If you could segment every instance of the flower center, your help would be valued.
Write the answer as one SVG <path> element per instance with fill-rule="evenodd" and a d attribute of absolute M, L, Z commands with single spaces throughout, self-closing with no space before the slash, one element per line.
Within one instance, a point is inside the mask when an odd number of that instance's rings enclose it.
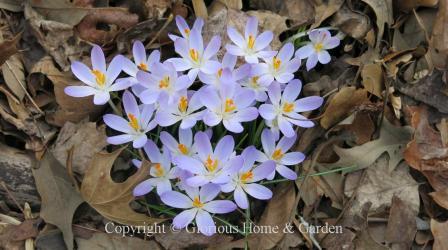
<path fill-rule="evenodd" d="M 178 144 L 178 148 L 181 153 L 185 155 L 189 154 L 188 153 L 188 147 L 187 149 L 186 145 L 182 144 Z"/>
<path fill-rule="evenodd" d="M 165 77 L 161 80 L 159 82 L 159 88 L 161 89 L 165 89 L 169 87 L 170 83 L 170 78 L 171 77 L 167 76 Z"/>
<path fill-rule="evenodd" d="M 135 115 L 130 113 L 128 115 L 129 122 L 128 124 L 136 131 L 138 131 L 140 127 L 137 119 Z"/>
<path fill-rule="evenodd" d="M 273 57 L 273 66 L 275 70 L 278 70 L 280 68 L 281 64 L 281 60 L 276 57 Z"/>
<path fill-rule="evenodd" d="M 200 200 L 198 196 L 196 196 L 195 198 L 194 196 L 193 202 L 193 206 L 197 208 L 202 208 L 204 205 Z"/>
<path fill-rule="evenodd" d="M 187 97 L 183 96 L 182 96 L 179 101 L 178 106 L 179 111 L 183 113 L 185 113 L 187 109 L 188 105 L 188 101 Z"/>
<path fill-rule="evenodd" d="M 95 77 L 96 82 L 99 86 L 104 87 L 106 80 L 106 78 L 105 74 L 98 70 L 91 70 L 91 72 Z"/>
<path fill-rule="evenodd" d="M 155 174 L 157 177 L 161 177 L 164 176 L 164 170 L 161 165 L 160 163 L 156 163 L 154 166 L 155 170 Z"/>
<path fill-rule="evenodd" d="M 234 103 L 233 99 L 227 98 L 225 102 L 225 112 L 231 112 L 235 110 L 236 108 L 236 107 Z"/>
<path fill-rule="evenodd" d="M 255 40 L 254 36 L 251 35 L 250 34 L 247 42 L 247 45 L 249 49 L 253 49 L 255 41 Z"/>
<path fill-rule="evenodd" d="M 189 28 L 185 28 L 184 31 L 184 32 L 186 35 L 188 37 L 190 33 L 190 29 Z"/>
<path fill-rule="evenodd" d="M 253 88 L 257 88 L 258 86 L 258 82 L 259 76 L 256 76 L 251 78 L 250 83 Z"/>
<path fill-rule="evenodd" d="M 218 160 L 213 160 L 210 155 L 209 155 L 207 159 L 206 158 L 205 167 L 210 171 L 208 172 L 212 172 L 216 170 L 218 166 Z"/>
<path fill-rule="evenodd" d="M 144 71 L 148 71 L 148 67 L 146 63 L 143 62 L 139 64 L 138 67 L 139 69 Z"/>
<path fill-rule="evenodd" d="M 243 183 L 245 183 L 252 180 L 253 178 L 253 173 L 252 171 L 248 171 L 244 173 L 243 173 L 240 178 Z"/>
<path fill-rule="evenodd" d="M 272 154 L 272 156 L 271 156 L 273 160 L 277 161 L 281 159 L 284 155 L 285 154 L 283 154 L 281 149 L 276 149 Z"/>
<path fill-rule="evenodd" d="M 189 52 L 190 57 L 193 61 L 197 63 L 198 61 L 199 63 L 199 55 L 198 51 L 194 49 L 190 49 Z"/>
<path fill-rule="evenodd" d="M 224 69 L 220 68 L 217 73 L 218 78 L 220 78 L 222 75 L 223 70 Z"/>
<path fill-rule="evenodd" d="M 320 52 L 323 48 L 323 44 L 319 42 L 320 43 L 316 43 L 314 46 L 315 51 L 316 49 L 316 52 Z"/>
<path fill-rule="evenodd" d="M 286 102 L 283 105 L 283 112 L 288 113 L 293 111 L 295 107 L 294 103 L 290 103 Z"/>

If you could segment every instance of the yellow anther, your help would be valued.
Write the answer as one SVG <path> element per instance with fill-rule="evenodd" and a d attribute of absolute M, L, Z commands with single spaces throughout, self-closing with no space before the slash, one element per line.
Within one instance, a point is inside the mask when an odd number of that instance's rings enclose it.
<path fill-rule="evenodd" d="M 317 43 L 314 45 L 314 49 L 318 52 L 320 52 L 323 48 L 323 44 L 321 43 Z"/>
<path fill-rule="evenodd" d="M 283 112 L 288 113 L 293 111 L 295 107 L 294 103 L 290 103 L 286 102 L 283 105 Z"/>
<path fill-rule="evenodd" d="M 184 33 L 187 35 L 185 36 L 189 36 L 190 32 L 190 29 L 189 28 L 185 28 L 184 31 Z"/>
<path fill-rule="evenodd" d="M 202 208 L 204 205 L 200 200 L 198 196 L 196 196 L 195 198 L 194 196 L 193 205 L 194 207 L 198 208 Z"/>
<path fill-rule="evenodd" d="M 253 49 L 255 41 L 255 38 L 251 35 L 250 34 L 247 42 L 247 46 L 249 49 Z"/>
<path fill-rule="evenodd" d="M 167 76 L 165 77 L 161 80 L 159 82 L 159 88 L 161 89 L 165 89 L 169 87 L 170 83 L 170 78 L 171 77 Z"/>
<path fill-rule="evenodd" d="M 128 123 L 134 130 L 138 131 L 140 127 L 137 119 L 135 115 L 130 113 L 131 114 L 128 114 L 129 123 Z"/>
<path fill-rule="evenodd" d="M 183 144 L 178 144 L 178 148 L 181 153 L 185 155 L 189 154 L 188 153 L 188 148 Z"/>
<path fill-rule="evenodd" d="M 206 158 L 205 167 L 209 170 L 207 171 L 212 172 L 216 170 L 218 166 L 218 160 L 213 160 L 210 155 L 209 155 L 207 159 Z"/>
<path fill-rule="evenodd" d="M 222 75 L 223 70 L 224 69 L 220 68 L 217 73 L 217 76 L 220 78 Z"/>
<path fill-rule="evenodd" d="M 281 64 L 281 60 L 276 57 L 273 57 L 273 66 L 275 70 L 278 70 L 280 68 Z"/>
<path fill-rule="evenodd" d="M 284 155 L 281 149 L 276 149 L 272 154 L 272 159 L 277 161 L 281 159 Z"/>
<path fill-rule="evenodd" d="M 258 87 L 258 82 L 259 76 L 255 76 L 251 78 L 250 82 L 251 86 L 255 88 Z"/>
<path fill-rule="evenodd" d="M 155 170 L 155 174 L 157 177 L 161 177 L 164 176 L 164 172 L 165 173 L 163 168 L 160 163 L 158 163 L 154 165 Z"/>
<path fill-rule="evenodd" d="M 142 64 L 141 62 L 138 66 L 139 69 L 144 71 L 148 71 L 148 68 L 147 64 L 142 62 Z"/>
<path fill-rule="evenodd" d="M 240 176 L 240 178 L 243 183 L 251 181 L 253 178 L 253 173 L 252 171 L 248 171 L 244 173 Z"/>
<path fill-rule="evenodd" d="M 235 110 L 236 108 L 235 104 L 234 103 L 233 99 L 228 98 L 227 100 L 226 98 L 225 105 L 225 112 L 231 112 Z"/>
<path fill-rule="evenodd" d="M 183 113 L 185 113 L 187 109 L 188 105 L 188 100 L 186 96 L 182 96 L 179 100 L 178 107 L 179 111 Z"/>
<path fill-rule="evenodd" d="M 99 86 L 103 87 L 105 85 L 106 79 L 106 78 L 105 74 L 98 70 L 91 70 L 91 72 L 95 77 L 96 82 Z"/>
<path fill-rule="evenodd" d="M 190 57 L 194 62 L 198 62 L 199 60 L 199 55 L 198 51 L 194 49 L 190 49 L 189 52 Z"/>

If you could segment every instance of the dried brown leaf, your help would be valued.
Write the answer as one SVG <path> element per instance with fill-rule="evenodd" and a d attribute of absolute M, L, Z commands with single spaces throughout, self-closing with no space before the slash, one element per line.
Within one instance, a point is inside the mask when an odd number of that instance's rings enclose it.
<path fill-rule="evenodd" d="M 431 58 L 432 56 L 434 66 L 437 68 L 445 68 L 447 64 L 448 52 L 448 29 L 446 28 L 448 24 L 448 0 L 440 0 L 439 6 L 436 18 L 434 24 L 431 37 L 430 46 Z"/>
<path fill-rule="evenodd" d="M 384 89 L 383 76 L 383 72 L 382 67 L 380 64 L 376 63 L 370 63 L 372 64 L 367 64 L 363 66 L 361 73 L 361 76 L 363 80 L 362 83 L 367 91 L 382 99 L 382 92 Z"/>
<path fill-rule="evenodd" d="M 431 231 L 434 237 L 434 241 L 433 248 L 435 250 L 448 250 L 448 221 L 443 222 L 439 222 L 433 219 L 431 219 Z"/>
<path fill-rule="evenodd" d="M 344 2 L 343 0 L 331 0 L 327 1 L 316 1 L 320 3 L 315 7 L 315 13 L 314 24 L 309 28 L 312 29 L 319 27 L 323 21 L 324 21 L 335 13 L 340 9 Z"/>
<path fill-rule="evenodd" d="M 29 0 L 31 7 L 44 16 L 46 20 L 54 21 L 66 24 L 73 26 L 77 25 L 84 17 L 90 10 L 87 8 L 80 8 L 73 5 L 70 1 L 64 0 Z"/>
<path fill-rule="evenodd" d="M 79 249 L 99 250 L 108 249 L 120 250 L 137 249 L 146 249 L 157 250 L 161 249 L 157 243 L 152 240 L 145 240 L 135 237 L 123 237 L 120 235 L 113 235 L 102 233 L 95 233 L 92 237 L 88 239 L 78 238 L 75 239 L 77 243 Z"/>
<path fill-rule="evenodd" d="M 376 42 L 376 46 L 379 46 L 381 40 L 384 33 L 384 26 L 386 23 L 390 25 L 394 22 L 393 17 L 392 0 L 361 0 L 366 3 L 372 8 L 376 15 L 376 22 L 378 30 L 378 32 Z"/>
<path fill-rule="evenodd" d="M 385 234 L 386 242 L 394 249 L 410 249 L 416 233 L 417 231 L 416 219 L 417 215 L 417 211 L 410 207 L 409 204 L 397 197 L 393 197 L 390 211 L 389 216 L 387 228 Z"/>

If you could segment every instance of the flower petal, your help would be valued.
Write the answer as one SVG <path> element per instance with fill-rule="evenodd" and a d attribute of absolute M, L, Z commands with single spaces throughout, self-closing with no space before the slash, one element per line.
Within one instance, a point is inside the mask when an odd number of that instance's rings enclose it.
<path fill-rule="evenodd" d="M 299 95 L 301 91 L 302 85 L 301 81 L 297 79 L 294 79 L 287 84 L 283 92 L 282 100 L 292 103 L 296 100 Z"/>
<path fill-rule="evenodd" d="M 102 92 L 97 92 L 94 96 L 94 104 L 97 105 L 102 105 L 106 104 L 109 100 L 110 99 L 110 95 L 109 92 L 105 91 L 100 91 Z"/>
<path fill-rule="evenodd" d="M 311 54 L 307 60 L 306 65 L 307 71 L 311 70 L 312 69 L 316 66 L 318 61 L 318 57 L 317 54 Z"/>
<path fill-rule="evenodd" d="M 93 74 L 92 74 L 90 69 L 84 64 L 80 62 L 76 61 L 71 64 L 71 70 L 76 77 L 81 81 L 86 84 L 93 87 L 97 85 Z"/>
<path fill-rule="evenodd" d="M 151 192 L 154 187 L 154 179 L 149 179 L 140 183 L 134 188 L 133 193 L 134 196 L 141 196 L 146 194 L 150 192 Z"/>
<path fill-rule="evenodd" d="M 285 178 L 292 180 L 295 180 L 297 178 L 297 174 L 294 171 L 287 167 L 283 165 L 277 165 L 277 167 L 276 169 L 279 174 Z"/>
<path fill-rule="evenodd" d="M 210 138 L 203 132 L 199 132 L 195 134 L 194 141 L 195 147 L 198 152 L 200 159 L 204 161 L 208 156 L 213 154 L 212 146 L 210 140 Z"/>
<path fill-rule="evenodd" d="M 168 191 L 171 191 L 172 189 L 170 180 L 167 179 L 163 179 L 159 181 L 157 185 L 157 193 L 159 196 Z"/>
<path fill-rule="evenodd" d="M 262 117 L 267 120 L 271 120 L 275 118 L 277 114 L 275 109 L 273 105 L 271 104 L 262 104 L 259 108 L 259 113 L 261 116 Z"/>
<path fill-rule="evenodd" d="M 64 89 L 65 94 L 66 94 L 73 97 L 84 97 L 88 96 L 93 95 L 96 93 L 96 90 L 93 88 L 89 86 L 69 86 Z"/>
<path fill-rule="evenodd" d="M 253 178 L 251 182 L 256 182 L 260 180 L 264 179 L 271 174 L 274 170 L 275 172 L 276 165 L 274 161 L 269 160 L 269 161 L 264 162 L 255 168 L 254 168 L 252 172 L 253 174 Z"/>
<path fill-rule="evenodd" d="M 122 70 L 124 58 L 122 55 L 118 55 L 114 57 L 110 63 L 108 68 L 106 72 L 106 76 L 107 84 L 110 85 L 112 84 L 121 72 Z"/>
<path fill-rule="evenodd" d="M 240 122 L 236 121 L 233 119 L 225 119 L 227 120 L 223 120 L 223 124 L 226 129 L 234 133 L 239 133 L 243 132 L 244 129 Z"/>
<path fill-rule="evenodd" d="M 143 134 L 137 137 L 137 138 L 133 140 L 133 147 L 135 148 L 139 148 L 143 147 L 146 143 L 148 139 L 147 138 L 146 134 Z"/>
<path fill-rule="evenodd" d="M 244 38 L 241 35 L 234 27 L 228 27 L 227 32 L 230 39 L 235 44 L 240 48 L 244 48 L 246 44 L 246 42 Z M 233 51 L 229 51 L 229 50 L 226 46 L 226 49 L 232 54 L 237 55 L 231 52 Z"/>
<path fill-rule="evenodd" d="M 266 31 L 262 33 L 256 38 L 254 46 L 255 50 L 261 50 L 266 48 L 270 43 L 273 39 L 273 32 L 271 31 Z"/>
<path fill-rule="evenodd" d="M 103 116 L 103 120 L 107 126 L 115 130 L 125 133 L 129 133 L 131 130 L 128 121 L 121 117 L 113 114 L 107 114 Z"/>
<path fill-rule="evenodd" d="M 227 52 L 230 54 L 237 56 L 244 56 L 245 52 L 241 48 L 234 45 L 228 44 L 225 47 Z"/>
<path fill-rule="evenodd" d="M 178 116 L 172 115 L 171 113 L 165 112 L 157 112 L 155 118 L 155 120 L 160 126 L 165 127 L 170 126 L 176 123 L 180 120 L 180 117 Z"/>
<path fill-rule="evenodd" d="M 294 112 L 301 112 L 313 110 L 319 108 L 322 104 L 324 99 L 322 97 L 316 96 L 312 96 L 308 97 L 302 98 L 296 101 L 295 100 Z"/>
<path fill-rule="evenodd" d="M 209 213 L 201 209 L 199 209 L 197 214 L 196 217 L 196 223 L 200 232 L 205 235 L 208 236 L 209 236 L 213 235 L 216 231 L 216 227 L 212 218 Z"/>
<path fill-rule="evenodd" d="M 202 163 L 199 161 L 193 158 L 187 156 L 181 155 L 177 156 L 176 155 L 173 159 L 173 163 L 179 167 L 180 168 L 195 174 L 202 174 L 206 172 L 206 171 Z"/>
<path fill-rule="evenodd" d="M 329 53 L 327 52 L 329 51 L 324 50 L 320 52 L 316 55 L 318 55 L 318 59 L 320 63 L 325 64 L 329 63 L 331 61 L 331 57 Z"/>
<path fill-rule="evenodd" d="M 295 56 L 301 59 L 307 58 L 315 52 L 313 44 L 310 43 L 300 48 L 296 51 Z"/>
<path fill-rule="evenodd" d="M 137 40 L 137 41 L 134 42 L 132 52 L 133 50 L 133 55 L 135 63 L 135 64 L 140 65 L 138 64 L 145 63 L 146 65 L 146 51 L 144 46 L 142 42 Z"/>
<path fill-rule="evenodd" d="M 272 191 L 269 189 L 259 184 L 251 183 L 253 184 L 247 184 L 244 186 L 244 190 L 250 195 L 255 198 L 260 200 L 264 200 L 271 199 L 272 197 Z"/>
<path fill-rule="evenodd" d="M 295 132 L 290 122 L 284 118 L 280 117 L 278 119 L 278 125 L 280 130 L 284 135 L 288 137 L 292 137 L 295 136 Z"/>
<path fill-rule="evenodd" d="M 254 16 L 249 16 L 247 20 L 246 26 L 245 29 L 245 37 L 247 41 L 249 37 L 249 35 L 251 35 L 255 38 L 258 32 L 258 21 L 256 17 Z"/>
<path fill-rule="evenodd" d="M 295 165 L 301 162 L 305 159 L 305 155 L 303 153 L 299 152 L 291 152 L 285 154 L 280 161 L 283 165 Z"/>
<path fill-rule="evenodd" d="M 201 202 L 204 203 L 208 202 L 214 199 L 219 194 L 220 190 L 220 189 L 219 185 L 213 184 L 209 183 L 211 184 L 204 185 L 200 190 L 199 197 Z"/>
<path fill-rule="evenodd" d="M 186 227 L 192 222 L 196 215 L 198 210 L 196 209 L 190 209 L 183 211 L 176 216 L 174 217 L 173 222 L 172 221 L 174 227 L 178 229 L 181 229 Z"/>
<path fill-rule="evenodd" d="M 221 161 L 225 161 L 230 157 L 234 150 L 235 143 L 233 137 L 229 135 L 227 135 L 220 139 L 216 146 L 214 151 L 214 155 L 217 159 Z"/>
<path fill-rule="evenodd" d="M 126 112 L 127 116 L 133 115 L 134 116 L 138 119 L 140 118 L 140 111 L 136 100 L 133 94 L 129 91 L 125 91 L 123 95 L 122 100 L 125 112 Z"/>
<path fill-rule="evenodd" d="M 146 143 L 145 147 L 144 145 L 144 150 L 149 159 L 152 163 L 161 163 L 162 160 L 162 156 L 157 145 L 152 140 L 148 140 Z"/>
<path fill-rule="evenodd" d="M 221 40 L 219 36 L 213 36 L 206 48 L 203 55 L 203 59 L 206 60 L 210 59 L 213 56 L 219 51 L 221 44 Z"/>
<path fill-rule="evenodd" d="M 160 196 L 162 202 L 169 206 L 177 208 L 186 209 L 193 207 L 192 200 L 187 196 L 181 193 L 174 191 L 167 191 Z"/>
<path fill-rule="evenodd" d="M 281 62 L 287 63 L 292 57 L 294 53 L 294 47 L 292 43 L 286 43 L 280 50 L 277 55 L 277 58 L 281 60 Z"/>
<path fill-rule="evenodd" d="M 205 204 L 204 205 L 203 209 L 211 213 L 219 214 L 223 214 L 231 212 L 235 210 L 236 209 L 236 205 L 232 202 L 227 200 L 218 200 L 214 201 L 211 201 Z"/>
<path fill-rule="evenodd" d="M 265 154 L 270 155 L 274 152 L 275 146 L 275 138 L 272 132 L 268 129 L 264 129 L 261 135 L 261 140 L 263 149 L 265 153 Z"/>
<path fill-rule="evenodd" d="M 133 140 L 133 136 L 128 134 L 121 134 L 123 135 L 119 135 L 110 137 L 107 138 L 107 142 L 110 144 L 114 145 L 118 145 L 123 144 L 129 142 Z"/>
<path fill-rule="evenodd" d="M 91 54 L 92 68 L 96 70 L 98 70 L 102 72 L 106 72 L 106 63 L 104 54 L 100 46 L 96 45 L 95 45 L 92 47 Z"/>
<path fill-rule="evenodd" d="M 237 186 L 234 192 L 234 199 L 236 203 L 239 207 L 243 209 L 247 209 L 249 204 L 248 199 L 246 194 L 240 186 Z"/>

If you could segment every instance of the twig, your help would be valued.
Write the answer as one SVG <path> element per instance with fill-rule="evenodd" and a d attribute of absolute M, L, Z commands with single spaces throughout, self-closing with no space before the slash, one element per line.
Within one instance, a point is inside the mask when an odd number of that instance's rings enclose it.
<path fill-rule="evenodd" d="M 166 27 L 170 24 L 168 23 L 171 23 L 173 19 L 173 14 L 170 14 L 163 26 L 161 28 L 152 39 L 145 47 L 146 49 L 150 49 L 149 48 L 160 35 L 163 30 L 167 28 Z"/>
<path fill-rule="evenodd" d="M 3 181 L 1 181 L 0 184 L 6 192 L 11 199 L 15 204 L 21 211 L 25 216 L 25 214 L 24 209 L 22 207 L 18 202 L 13 195 L 9 190 L 5 182 Z"/>

